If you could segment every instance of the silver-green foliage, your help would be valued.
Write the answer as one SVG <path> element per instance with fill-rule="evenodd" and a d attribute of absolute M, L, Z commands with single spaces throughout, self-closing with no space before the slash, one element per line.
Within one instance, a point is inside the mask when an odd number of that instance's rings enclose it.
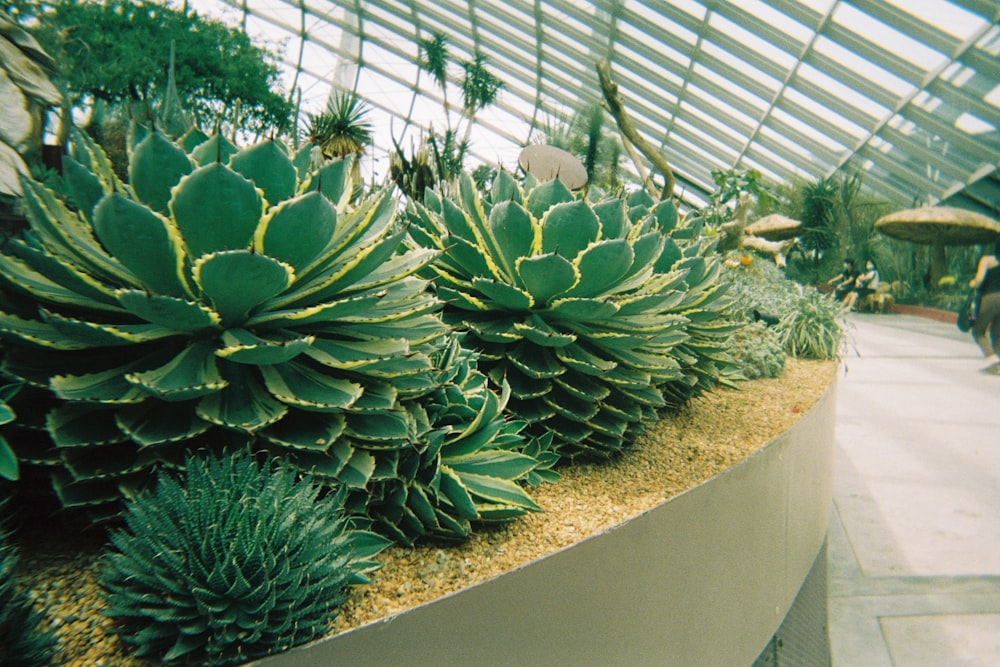
<path fill-rule="evenodd" d="M 780 336 L 777 330 L 761 321 L 747 323 L 732 335 L 730 351 L 743 377 L 749 380 L 761 378 L 774 378 L 780 376 L 784 369 L 784 364 L 787 356 L 783 348 Z"/>
<path fill-rule="evenodd" d="M 495 386 L 510 385 L 510 411 L 529 424 L 531 434 L 550 434 L 559 455 L 610 457 L 633 438 L 658 411 L 691 395 L 722 375 L 713 357 L 724 358 L 724 332 L 712 343 L 706 337 L 704 350 L 692 346 L 692 325 L 715 326 L 722 292 L 716 282 L 718 268 L 695 240 L 674 241 L 670 234 L 689 235 L 690 230 L 677 229 L 677 216 L 672 204 L 644 202 L 632 211 L 624 199 L 610 198 L 594 201 L 574 196 L 558 179 L 538 184 L 529 179 L 523 186 L 507 173 L 497 175 L 486 198 L 480 195 L 469 175 L 460 177 L 453 199 L 428 191 L 423 204 L 413 203 L 409 209 L 410 233 L 417 247 L 436 248 L 442 256 L 423 272 L 432 276 L 438 296 L 446 302 L 445 319 L 468 333 L 470 346 L 480 351 L 480 367 Z"/>
<path fill-rule="evenodd" d="M 843 304 L 830 296 L 808 287 L 795 305 L 783 314 L 778 325 L 779 334 L 784 347 L 790 355 L 799 358 L 825 360 L 840 360 L 846 338 L 845 310 Z"/>
<path fill-rule="evenodd" d="M 275 461 L 260 464 L 246 451 L 230 455 L 189 458 L 182 480 L 161 472 L 154 490 L 132 497 L 124 514 L 126 527 L 110 534 L 114 549 L 103 558 L 99 579 L 107 606 L 103 613 L 115 620 L 114 631 L 142 657 L 155 658 L 169 664 L 223 665 L 237 663 L 284 650 L 324 634 L 335 617 L 350 585 L 368 583 L 365 573 L 380 567 L 371 559 L 391 542 L 373 533 L 352 528 L 342 508 L 343 494 L 333 494 L 319 499 L 320 487 L 289 464 Z"/>
<path fill-rule="evenodd" d="M 31 227 L 23 240 L 9 243 L 0 257 L 0 275 L 27 305 L 0 310 L 0 331 L 6 343 L 2 372 L 31 386 L 18 397 L 28 409 L 20 420 L 31 435 L 12 444 L 22 461 L 50 465 L 55 490 L 65 507 L 87 506 L 97 518 L 115 511 L 121 488 L 142 484 L 156 464 L 180 466 L 189 448 L 239 446 L 252 441 L 254 449 L 293 455 L 298 465 L 321 480 L 364 492 L 371 482 L 413 473 L 404 461 L 413 451 L 428 460 L 438 437 L 421 401 L 451 379 L 439 363 L 454 347 L 453 335 L 439 316 L 440 303 L 416 273 L 434 259 L 435 250 L 402 248 L 405 233 L 394 229 L 396 202 L 385 189 L 355 204 L 351 197 L 348 161 L 336 161 L 314 166 L 306 149 L 291 157 L 281 145 L 268 141 L 239 150 L 217 135 L 188 152 L 158 132 L 133 135 L 128 185 L 119 183 L 102 151 L 79 133 L 66 160 L 66 183 L 79 210 L 71 209 L 38 183 L 24 179 L 25 201 Z M 506 466 L 495 476 L 512 482 Z M 522 512 L 535 508 L 524 496 Z M 494 477 L 488 465 L 481 475 Z"/>
<path fill-rule="evenodd" d="M 732 309 L 734 319 L 750 322 L 755 319 L 753 312 L 778 319 L 775 330 L 785 352 L 794 357 L 832 360 L 840 358 L 846 337 L 845 307 L 830 295 L 820 293 L 815 288 L 801 285 L 785 277 L 782 271 L 772 263 L 764 261 L 754 261 L 748 265 L 726 266 L 724 277 L 731 285 L 730 291 L 734 298 Z"/>

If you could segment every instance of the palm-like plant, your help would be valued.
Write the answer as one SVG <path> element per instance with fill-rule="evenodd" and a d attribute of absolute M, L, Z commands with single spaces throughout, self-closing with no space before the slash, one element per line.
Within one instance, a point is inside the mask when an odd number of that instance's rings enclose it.
<path fill-rule="evenodd" d="M 467 121 L 464 142 L 468 141 L 470 136 L 472 124 L 476 113 L 480 110 L 493 104 L 503 86 L 503 82 L 487 69 L 486 65 L 487 59 L 485 55 L 477 52 L 472 59 L 461 63 L 464 73 L 462 84 L 463 102 L 463 108 Z"/>
<path fill-rule="evenodd" d="M 329 99 L 325 111 L 318 114 L 310 114 L 306 131 L 308 141 L 319 147 L 326 158 L 343 158 L 363 154 L 371 140 L 371 126 L 368 120 L 368 106 L 362 98 L 353 92 L 338 91 Z"/>
<path fill-rule="evenodd" d="M 77 137 L 66 180 L 80 211 L 73 211 L 42 186 L 26 178 L 23 188 L 32 229 L 23 241 L 9 243 L 0 259 L 0 273 L 24 306 L 0 309 L 0 332 L 7 343 L 1 371 L 31 387 L 20 394 L 19 425 L 49 435 L 51 448 L 37 436 L 11 441 L 21 460 L 52 465 L 54 488 L 65 506 L 94 506 L 96 515 L 116 509 L 120 486 L 143 483 L 157 464 L 181 465 L 187 448 L 253 442 L 256 448 L 290 455 L 317 478 L 364 490 L 372 479 L 394 474 L 399 450 L 426 451 L 434 437 L 422 400 L 450 379 L 436 361 L 455 344 L 437 312 L 441 306 L 416 273 L 435 258 L 433 249 L 401 250 L 404 233 L 393 229 L 396 204 L 385 189 L 353 205 L 346 161 L 333 161 L 309 172 L 307 149 L 293 159 L 274 141 L 255 145 L 226 158 L 226 143 L 216 137 L 196 149 L 191 157 L 163 135 L 153 131 L 134 147 L 128 187 L 117 181 L 105 156 L 83 135 Z"/>
<path fill-rule="evenodd" d="M 499 174 L 491 187 L 489 199 L 481 199 L 470 177 L 462 175 L 455 200 L 434 195 L 410 207 L 410 233 L 417 245 L 439 249 L 442 257 L 424 271 L 432 272 L 438 295 L 447 303 L 446 320 L 469 332 L 470 344 L 480 352 L 480 366 L 495 385 L 510 384 L 510 410 L 529 424 L 531 434 L 551 434 L 560 455 L 611 456 L 676 396 L 700 392 L 708 378 L 720 379 L 725 343 L 718 340 L 708 356 L 694 346 L 679 359 L 674 354 L 692 340 L 691 324 L 713 324 L 721 290 L 713 282 L 718 273 L 699 244 L 683 242 L 685 250 L 667 235 L 677 223 L 676 211 L 670 203 L 631 210 L 621 198 L 593 202 L 575 197 L 558 179 L 535 186 L 530 179 L 524 190 L 508 173 Z"/>
<path fill-rule="evenodd" d="M 447 88 L 447 67 L 450 57 L 447 45 L 447 36 L 442 33 L 435 33 L 430 37 L 420 40 L 419 45 L 419 54 L 418 63 L 421 69 L 431 75 L 437 84 L 441 87 L 444 98 L 445 114 L 448 115 Z"/>

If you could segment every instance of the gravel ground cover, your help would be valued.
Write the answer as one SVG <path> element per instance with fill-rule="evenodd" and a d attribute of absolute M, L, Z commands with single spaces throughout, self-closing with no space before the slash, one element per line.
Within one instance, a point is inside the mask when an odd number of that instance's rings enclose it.
<path fill-rule="evenodd" d="M 621 523 L 703 482 L 758 450 L 808 412 L 830 386 L 839 366 L 833 362 L 789 359 L 780 378 L 749 381 L 738 390 L 719 390 L 701 397 L 654 425 L 619 457 L 609 462 L 581 464 L 561 468 L 562 479 L 530 491 L 544 512 L 526 516 L 512 523 L 474 533 L 469 540 L 458 545 L 426 542 L 414 548 L 393 547 L 379 556 L 385 567 L 373 575 L 373 584 L 356 589 L 330 631 L 335 634 L 405 610 L 498 575 Z M 100 615 L 103 605 L 95 583 L 99 557 L 106 541 L 101 530 L 77 531 L 60 519 L 41 512 L 23 519 L 20 534 L 22 580 L 59 639 L 59 651 L 54 664 L 78 667 L 146 667 L 156 663 L 132 659 L 112 632 L 112 621 Z"/>

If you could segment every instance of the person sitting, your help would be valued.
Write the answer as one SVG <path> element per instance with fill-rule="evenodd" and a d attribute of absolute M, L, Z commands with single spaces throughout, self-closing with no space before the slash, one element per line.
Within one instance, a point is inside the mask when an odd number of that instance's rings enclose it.
<path fill-rule="evenodd" d="M 855 310 L 859 299 L 863 299 L 875 292 L 879 285 L 879 274 L 876 266 L 873 260 L 869 259 L 866 263 L 864 272 L 858 275 L 854 282 L 854 286 L 844 299 L 844 303 L 848 310 Z"/>
<path fill-rule="evenodd" d="M 845 257 L 842 272 L 827 281 L 827 285 L 833 286 L 834 296 L 839 301 L 843 301 L 850 291 L 853 289 L 855 281 L 858 275 L 853 259 Z"/>

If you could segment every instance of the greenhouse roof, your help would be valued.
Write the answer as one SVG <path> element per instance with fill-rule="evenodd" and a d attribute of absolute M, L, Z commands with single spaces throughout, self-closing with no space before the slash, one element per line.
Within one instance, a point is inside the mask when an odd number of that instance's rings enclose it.
<path fill-rule="evenodd" d="M 1000 3 L 995 0 L 669 0 L 548 0 L 353 0 L 189 0 L 188 4 L 203 13 L 241 22 L 249 34 L 276 40 L 288 67 L 289 85 L 301 90 L 303 111 L 320 111 L 333 87 L 357 90 L 369 103 L 376 136 L 375 155 L 387 155 L 394 139 L 406 149 L 419 131 L 445 124 L 442 89 L 417 66 L 419 41 L 443 32 L 453 57 L 466 61 L 480 53 L 504 86 L 495 104 L 478 113 L 470 151 L 479 159 L 513 169 L 521 146 L 544 140 L 545 131 L 602 99 L 595 64 L 606 58 L 626 109 L 641 135 L 664 153 L 677 177 L 676 194 L 690 205 L 700 205 L 713 190 L 712 169 L 754 168 L 773 180 L 810 179 L 863 170 L 868 188 L 908 205 L 941 202 L 1000 216 Z M 459 71 L 450 71 L 448 102 L 460 107 Z M 370 175 L 379 178 L 377 159 Z"/>

